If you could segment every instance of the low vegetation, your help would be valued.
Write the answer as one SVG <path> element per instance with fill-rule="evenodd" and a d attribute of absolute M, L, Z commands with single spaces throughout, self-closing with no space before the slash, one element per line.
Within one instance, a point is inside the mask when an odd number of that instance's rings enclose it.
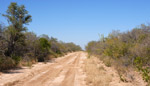
<path fill-rule="evenodd" d="M 39 61 L 41 62 L 49 60 L 52 58 L 54 58 L 65 54 L 69 52 L 77 51 L 81 50 L 80 46 L 76 45 L 73 43 L 65 43 L 61 41 L 58 41 L 56 38 L 52 37 L 50 38 L 46 35 L 37 36 L 35 33 L 27 31 L 27 27 L 24 26 L 28 25 L 32 20 L 32 19 L 31 15 L 29 15 L 27 10 L 26 10 L 24 5 L 20 5 L 20 6 L 16 3 L 11 3 L 8 8 L 5 15 L 4 13 L 2 16 L 4 16 L 7 20 L 9 25 L 7 26 L 3 25 L 5 24 L 0 24 L 0 71 L 16 67 L 19 65 L 31 65 L 31 64 L 36 62 Z"/>
<path fill-rule="evenodd" d="M 91 57 L 91 58 L 85 60 L 85 64 L 84 71 L 85 71 L 87 76 L 86 79 L 86 84 L 89 86 L 110 86 L 110 82 L 112 82 L 112 76 L 113 78 L 112 74 L 109 74 L 105 72 L 108 70 L 106 70 L 99 60 L 95 57 Z"/>
<path fill-rule="evenodd" d="M 90 54 L 88 55 L 94 55 L 100 58 L 106 65 L 110 67 L 111 66 L 115 67 L 118 72 L 119 76 L 120 74 L 120 79 L 125 82 L 127 82 L 129 81 L 125 78 L 127 77 L 130 70 L 136 70 L 140 72 L 146 82 L 150 83 L 150 26 L 148 25 L 142 24 L 142 25 L 130 31 L 126 32 L 112 31 L 107 37 L 101 36 L 99 41 L 90 41 L 86 47 L 86 51 Z"/>
<path fill-rule="evenodd" d="M 131 72 L 131 69 L 129 74 L 128 72 L 128 76 L 126 79 L 124 75 L 120 76 L 117 72 L 117 70 L 115 68 L 106 66 L 103 62 L 104 61 L 100 61 L 99 58 L 92 56 L 91 57 L 87 59 L 84 61 L 85 63 L 84 69 L 86 73 L 87 77 L 86 78 L 86 82 L 88 86 L 146 86 L 147 82 L 146 84 L 142 78 L 139 73 L 132 70 Z"/>

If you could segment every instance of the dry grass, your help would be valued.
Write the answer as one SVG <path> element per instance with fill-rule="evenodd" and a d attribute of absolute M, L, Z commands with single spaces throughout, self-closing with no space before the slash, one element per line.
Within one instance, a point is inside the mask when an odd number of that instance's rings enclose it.
<path fill-rule="evenodd" d="M 85 71 L 87 75 L 86 81 L 88 86 L 109 86 L 109 84 L 112 80 L 112 76 L 114 76 L 110 74 L 106 74 L 106 70 L 105 69 L 101 63 L 98 58 L 92 57 L 88 59 L 85 61 Z"/>
<path fill-rule="evenodd" d="M 123 73 L 122 69 L 123 70 L 127 70 L 126 68 L 124 69 L 124 67 L 118 66 L 118 68 L 110 67 L 109 65 L 109 67 L 97 58 L 92 56 L 91 57 L 85 60 L 85 65 L 84 69 L 86 73 L 87 77 L 86 80 L 87 86 L 146 86 L 146 84 L 142 79 L 141 75 L 137 72 L 133 70 L 130 70 L 130 72 Z M 124 75 L 125 73 L 125 77 Z"/>

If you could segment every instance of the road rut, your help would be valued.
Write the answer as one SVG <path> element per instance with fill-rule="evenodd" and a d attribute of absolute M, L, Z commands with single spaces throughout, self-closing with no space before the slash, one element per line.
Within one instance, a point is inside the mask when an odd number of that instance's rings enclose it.
<path fill-rule="evenodd" d="M 74 52 L 76 53 L 71 53 L 63 57 L 56 59 L 55 62 L 51 63 L 43 64 L 44 63 L 35 64 L 33 68 L 29 69 L 27 68 L 19 70 L 13 70 L 16 72 L 11 74 L 2 74 L 0 77 L 0 86 L 86 86 L 85 79 L 86 76 L 84 72 L 83 71 L 82 67 L 84 62 L 83 62 L 86 58 L 86 53 L 82 52 Z M 17 72 L 19 72 L 20 73 L 15 73 Z"/>

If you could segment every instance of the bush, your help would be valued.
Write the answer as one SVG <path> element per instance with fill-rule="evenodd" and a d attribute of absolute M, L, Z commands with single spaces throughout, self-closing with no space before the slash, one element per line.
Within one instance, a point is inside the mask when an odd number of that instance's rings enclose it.
<path fill-rule="evenodd" d="M 109 64 L 113 64 L 113 66 L 120 67 L 122 72 L 126 70 L 124 68 L 121 68 L 122 66 L 136 68 L 140 71 L 142 72 L 143 78 L 145 81 L 149 82 L 150 78 L 150 74 L 148 69 L 150 69 L 150 26 L 142 25 L 140 26 L 142 27 L 134 28 L 133 30 L 123 33 L 118 32 L 120 31 L 114 31 L 107 36 L 109 37 L 103 37 L 98 41 L 93 41 L 89 42 L 87 46 L 86 47 L 86 51 L 91 55 L 97 55 L 99 56 L 101 60 L 103 60 L 106 65 L 109 66 L 111 65 Z M 122 75 L 121 73 L 121 77 L 122 79 Z M 128 71 L 124 72 L 126 73 Z M 104 57 L 101 57 L 102 56 Z M 111 60 L 113 61 L 110 61 Z"/>
<path fill-rule="evenodd" d="M 61 41 L 59 41 L 55 38 L 51 37 L 50 39 L 47 34 L 46 36 L 45 34 L 41 36 L 37 37 L 35 33 L 31 32 L 28 32 L 26 26 L 24 25 L 28 25 L 31 21 L 31 15 L 29 15 L 27 10 L 26 10 L 24 5 L 18 5 L 18 4 L 14 2 L 12 3 L 11 3 L 6 12 L 7 13 L 2 15 L 8 20 L 9 24 L 9 25 L 5 27 L 1 24 L 0 25 L 0 71 L 2 70 L 11 68 L 16 67 L 22 62 L 22 65 L 30 65 L 35 62 L 38 61 L 46 61 L 54 57 L 56 57 L 64 55 L 69 52 L 81 51 L 81 47 L 72 43 L 65 43 Z M 21 13 L 21 18 L 20 16 Z"/>
<path fill-rule="evenodd" d="M 20 63 L 21 59 L 22 58 L 18 56 L 14 56 L 13 54 L 12 58 L 14 61 L 16 66 L 17 65 Z"/>
<path fill-rule="evenodd" d="M 14 68 L 15 67 L 15 63 L 11 58 L 5 57 L 0 57 L 0 71 L 7 70 L 7 69 Z"/>

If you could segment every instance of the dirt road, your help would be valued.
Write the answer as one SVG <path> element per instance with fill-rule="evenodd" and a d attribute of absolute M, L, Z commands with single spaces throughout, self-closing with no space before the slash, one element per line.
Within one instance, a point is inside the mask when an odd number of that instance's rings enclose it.
<path fill-rule="evenodd" d="M 74 52 L 76 53 L 71 53 L 63 57 L 56 59 L 55 62 L 49 63 L 43 64 L 45 63 L 39 63 L 32 66 L 34 67 L 30 68 L 24 67 L 23 69 L 13 70 L 9 73 L 4 73 L 0 75 L 0 86 L 85 86 L 85 73 L 84 73 L 82 68 L 84 59 L 86 59 L 86 53 L 82 52 Z"/>

